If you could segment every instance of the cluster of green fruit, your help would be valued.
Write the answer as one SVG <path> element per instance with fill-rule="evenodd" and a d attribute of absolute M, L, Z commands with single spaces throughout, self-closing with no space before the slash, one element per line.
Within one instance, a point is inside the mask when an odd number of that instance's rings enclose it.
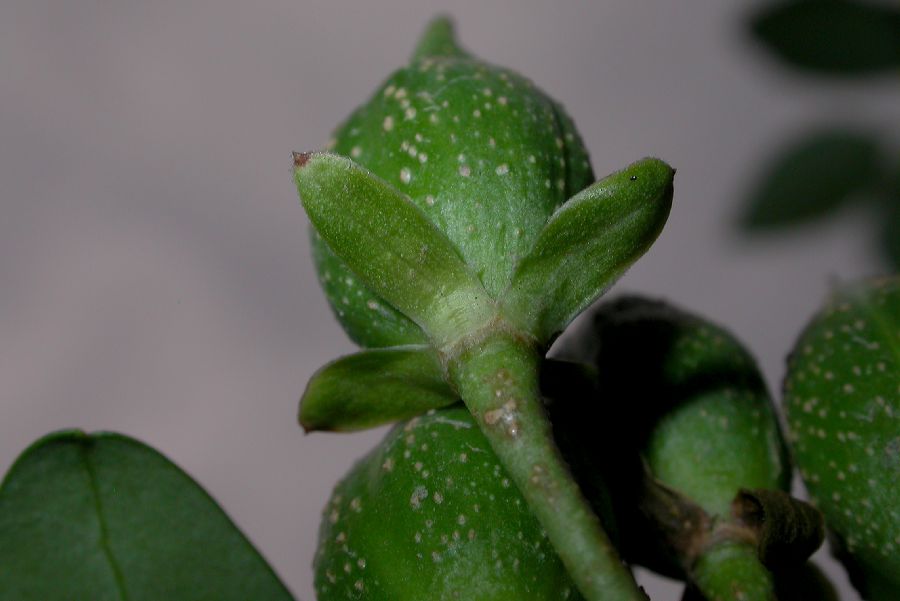
<path fill-rule="evenodd" d="M 648 158 L 595 183 L 585 148 L 569 118 L 559 105 L 518 74 L 480 62 L 457 46 L 450 22 L 441 18 L 430 25 L 408 65 L 396 72 L 341 126 L 326 152 L 295 154 L 295 180 L 313 227 L 314 256 L 324 290 L 347 334 L 366 350 L 327 365 L 312 378 L 301 402 L 301 422 L 307 430 L 353 430 L 401 421 L 338 485 L 324 513 L 315 568 L 319 601 L 345 599 L 646 599 L 624 562 L 640 564 L 689 582 L 684 598 L 718 600 L 828 599 L 828 589 L 805 562 L 823 539 L 822 513 L 788 494 L 792 469 L 769 393 L 751 356 L 729 333 L 703 319 L 658 302 L 633 297 L 603 304 L 550 360 L 545 355 L 554 339 L 653 243 L 669 214 L 674 171 L 661 161 Z M 823 510 L 853 568 L 854 582 L 873 600 L 897 599 L 900 579 L 900 282 L 886 279 L 845 293 L 804 334 L 791 361 L 785 396 L 793 448 L 815 504 Z"/>
<path fill-rule="evenodd" d="M 683 601 L 832 601 L 830 585 L 805 561 L 823 540 L 823 514 L 836 551 L 866 600 L 900 599 L 900 277 L 880 279 L 841 290 L 807 327 L 790 358 L 783 399 L 791 450 L 814 505 L 790 497 L 791 464 L 770 397 L 752 357 L 732 335 L 710 322 L 660 302 L 631 297 L 603 304 L 547 358 L 553 340 L 652 245 L 671 208 L 674 171 L 659 159 L 645 159 L 596 182 L 578 133 L 561 107 L 521 76 L 476 60 L 457 46 L 449 21 L 440 18 L 428 28 L 409 65 L 398 71 L 339 129 L 330 152 L 295 154 L 294 173 L 301 199 L 314 226 L 313 249 L 321 283 L 343 327 L 364 350 L 326 366 L 311 379 L 301 402 L 300 420 L 306 430 L 352 430 L 400 422 L 337 486 L 323 516 L 315 568 L 318 600 L 646 600 L 627 566 L 636 563 L 688 582 Z M 258 553 L 198 485 L 153 449 L 119 434 L 64 431 L 46 436 L 24 451 L 0 483 L 0 599 L 291 600 L 291 595 Z"/>

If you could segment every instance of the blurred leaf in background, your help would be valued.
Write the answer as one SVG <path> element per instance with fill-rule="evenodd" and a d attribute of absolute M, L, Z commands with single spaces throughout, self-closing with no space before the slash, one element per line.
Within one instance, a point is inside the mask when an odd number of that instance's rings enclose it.
<path fill-rule="evenodd" d="M 744 229 L 751 230 L 797 225 L 820 218 L 844 206 L 846 202 L 871 188 L 879 173 L 879 144 L 876 138 L 865 133 L 851 130 L 828 129 L 813 132 L 790 144 L 777 155 L 765 171 L 756 189 L 750 196 L 740 223 Z"/>
<path fill-rule="evenodd" d="M 802 225 L 828 216 L 851 203 L 865 201 L 872 210 L 880 231 L 873 234 L 885 259 L 895 270 L 900 269 L 900 177 L 895 152 L 897 137 L 893 131 L 879 131 L 877 135 L 858 127 L 829 125 L 807 133 L 776 151 L 746 201 L 739 220 L 740 229 L 751 232 Z M 767 5 L 750 17 L 746 25 L 755 41 L 786 65 L 798 72 L 832 79 L 881 75 L 900 75 L 900 6 L 838 0 L 791 0 Z"/>
<path fill-rule="evenodd" d="M 900 69 L 900 8 L 885 5 L 837 0 L 797 0 L 772 4 L 752 18 L 750 28 L 755 37 L 784 62 L 798 68 L 834 76 L 855 76 L 877 74 Z"/>

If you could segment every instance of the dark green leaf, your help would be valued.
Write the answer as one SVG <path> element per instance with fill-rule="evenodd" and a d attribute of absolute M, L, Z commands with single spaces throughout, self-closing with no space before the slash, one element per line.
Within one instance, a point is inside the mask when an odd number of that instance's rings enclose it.
<path fill-rule="evenodd" d="M 434 351 L 428 347 L 399 347 L 364 351 L 341 358 L 323 367 L 311 378 L 301 399 L 300 422 L 306 431 L 326 430 L 337 431 L 360 430 L 411 418 L 427 411 L 456 403 L 459 399 L 446 383 L 441 366 Z"/>
<path fill-rule="evenodd" d="M 840 0 L 807 0 L 782 2 L 771 6 L 751 20 L 750 26 L 754 35 L 781 59 L 795 67 L 830 75 L 863 75 L 896 70 L 900 65 L 900 11 L 890 5 Z"/>
<path fill-rule="evenodd" d="M 756 190 L 750 197 L 740 225 L 745 229 L 751 230 L 798 224 L 820 217 L 834 210 L 855 193 L 862 191 L 874 184 L 879 172 L 879 145 L 874 138 L 864 133 L 840 130 L 818 131 L 789 146 L 769 165 Z"/>
<path fill-rule="evenodd" d="M 522 327 L 542 342 L 547 342 L 596 299 L 646 251 L 658 236 L 668 216 L 672 200 L 674 170 L 659 159 L 644 159 L 590 186 L 566 202 L 549 220 L 529 254 L 517 265 L 507 300 L 508 314 Z"/>
<path fill-rule="evenodd" d="M 480 282 L 464 262 L 453 244 L 408 197 L 389 184 L 347 158 L 325 153 L 295 154 L 295 178 L 302 203 L 316 229 L 334 253 L 346 263 L 365 285 L 415 322 L 440 346 L 453 342 L 460 334 L 476 330 L 493 316 L 494 310 Z"/>
<path fill-rule="evenodd" d="M 289 600 L 291 596 L 266 563 L 213 500 L 191 478 L 154 450 L 125 436 L 108 433 L 89 435 L 76 431 L 65 431 L 48 435 L 27 449 L 10 469 L 0 488 L 0 599 L 21 601 L 188 600 Z"/>

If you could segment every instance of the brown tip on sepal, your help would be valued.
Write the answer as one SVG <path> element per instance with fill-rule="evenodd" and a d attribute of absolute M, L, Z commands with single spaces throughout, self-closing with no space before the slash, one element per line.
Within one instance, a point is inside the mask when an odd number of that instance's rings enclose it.
<path fill-rule="evenodd" d="M 306 165 L 313 153 L 307 152 L 293 152 L 293 159 L 295 168 L 300 168 Z"/>

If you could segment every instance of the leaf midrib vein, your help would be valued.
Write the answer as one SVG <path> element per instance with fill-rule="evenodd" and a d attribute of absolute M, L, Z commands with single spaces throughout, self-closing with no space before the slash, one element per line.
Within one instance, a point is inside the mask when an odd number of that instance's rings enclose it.
<path fill-rule="evenodd" d="M 93 499 L 93 506 L 96 512 L 100 531 L 99 543 L 103 554 L 108 562 L 121 600 L 128 601 L 122 570 L 115 558 L 110 546 L 108 526 L 104 517 L 103 507 L 99 489 L 99 485 L 96 472 L 89 458 L 89 451 L 83 444 L 80 448 L 81 458 L 88 476 L 89 485 Z"/>

